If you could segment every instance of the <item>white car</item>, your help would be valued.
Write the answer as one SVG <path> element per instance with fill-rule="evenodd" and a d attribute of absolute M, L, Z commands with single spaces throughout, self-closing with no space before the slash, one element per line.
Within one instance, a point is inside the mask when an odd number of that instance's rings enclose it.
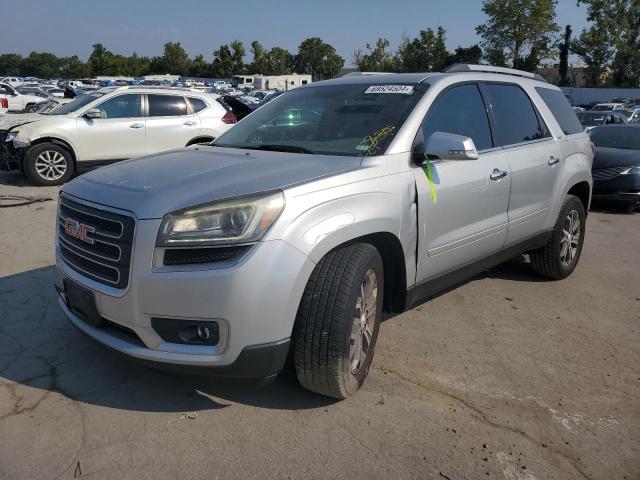
<path fill-rule="evenodd" d="M 45 87 L 44 90 L 50 95 L 57 98 L 63 98 L 64 96 L 65 90 L 61 88 L 55 87 Z"/>
<path fill-rule="evenodd" d="M 9 84 L 4 83 L 0 83 L 0 97 L 5 97 L 8 101 L 8 112 L 16 112 L 31 111 L 35 108 L 37 104 L 47 101 L 46 94 L 43 97 L 30 92 L 27 94 L 22 94 Z"/>
<path fill-rule="evenodd" d="M 268 96 L 277 92 L 274 90 L 254 90 L 247 94 L 240 97 L 240 100 L 247 104 L 257 104 L 261 102 Z"/>
<path fill-rule="evenodd" d="M 590 109 L 593 111 L 609 111 L 620 110 L 625 108 L 623 103 L 600 103 L 595 105 L 595 106 Z"/>
<path fill-rule="evenodd" d="M 222 104 L 215 95 L 178 89 L 164 89 L 133 86 L 101 89 L 82 95 L 67 104 L 61 105 L 44 115 L 39 114 L 24 116 L 24 120 L 12 118 L 10 122 L 0 121 L 0 140 L 5 161 L 0 163 L 22 171 L 37 185 L 58 185 L 68 180 L 74 172 L 83 168 L 212 141 L 237 122 L 237 117 Z"/>
<path fill-rule="evenodd" d="M 19 86 L 22 82 L 19 78 L 15 77 L 5 77 L 0 79 L 0 83 L 5 83 L 10 85 L 14 87 Z"/>

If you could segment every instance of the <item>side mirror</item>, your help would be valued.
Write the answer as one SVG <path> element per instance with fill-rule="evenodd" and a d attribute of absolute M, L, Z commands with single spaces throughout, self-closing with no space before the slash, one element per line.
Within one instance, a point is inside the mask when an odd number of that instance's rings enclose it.
<path fill-rule="evenodd" d="M 442 132 L 434 132 L 427 140 L 425 148 L 425 153 L 429 158 L 445 160 L 475 160 L 479 158 L 478 152 L 472 139 L 464 136 Z"/>
<path fill-rule="evenodd" d="M 101 118 L 102 114 L 100 110 L 96 108 L 92 108 L 86 112 L 84 116 L 89 119 L 97 119 Z"/>

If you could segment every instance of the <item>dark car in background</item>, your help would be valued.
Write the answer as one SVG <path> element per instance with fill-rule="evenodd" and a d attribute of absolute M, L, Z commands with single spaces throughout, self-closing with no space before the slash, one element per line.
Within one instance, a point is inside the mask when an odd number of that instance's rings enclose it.
<path fill-rule="evenodd" d="M 604 125 L 617 124 L 625 124 L 629 122 L 624 114 L 617 111 L 592 111 L 576 112 L 576 114 L 581 124 L 585 130 L 589 130 L 592 128 Z"/>
<path fill-rule="evenodd" d="M 594 200 L 604 200 L 613 201 L 623 205 L 630 212 L 640 206 L 640 124 L 629 124 L 625 125 L 610 125 L 593 128 L 588 132 L 595 147 L 595 156 L 592 169 L 592 176 L 594 181 L 593 194 Z"/>

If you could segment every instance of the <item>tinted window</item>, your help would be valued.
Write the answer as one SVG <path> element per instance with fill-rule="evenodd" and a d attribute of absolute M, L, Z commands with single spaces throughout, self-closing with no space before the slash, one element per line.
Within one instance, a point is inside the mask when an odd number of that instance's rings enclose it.
<path fill-rule="evenodd" d="M 520 88 L 514 85 L 487 84 L 486 88 L 492 104 L 498 131 L 498 137 L 503 145 L 511 145 L 544 138 L 550 135 L 540 123 L 536 112 L 527 94 Z"/>
<path fill-rule="evenodd" d="M 101 119 L 122 118 L 130 118 L 141 117 L 141 95 L 137 94 L 128 94 L 113 97 L 94 107 L 101 111 Z"/>
<path fill-rule="evenodd" d="M 553 90 L 546 88 L 536 88 L 536 90 L 552 113 L 559 124 L 564 134 L 569 135 L 582 132 L 583 129 L 575 113 L 571 107 L 565 96 L 561 91 Z"/>
<path fill-rule="evenodd" d="M 607 127 L 596 128 L 590 131 L 589 133 L 594 144 L 598 147 L 603 147 L 640 150 L 640 127 L 617 127 L 613 128 Z"/>
<path fill-rule="evenodd" d="M 474 142 L 477 150 L 491 149 L 493 145 L 487 112 L 479 90 L 476 85 L 463 85 L 448 90 L 439 97 L 431 108 L 423 126 L 423 135 L 425 143 L 433 132 L 445 132 L 470 137 Z"/>
<path fill-rule="evenodd" d="M 8 86 L 0 85 L 0 94 L 5 95 L 12 95 L 13 93 L 13 92 Z"/>
<path fill-rule="evenodd" d="M 182 96 L 166 95 L 158 95 L 153 94 L 148 95 L 149 105 L 149 117 L 162 116 L 178 116 L 187 114 L 187 106 L 185 100 Z"/>
<path fill-rule="evenodd" d="M 194 112 L 198 112 L 207 108 L 207 104 L 201 99 L 193 97 L 189 97 L 189 101 L 191 105 Z"/>

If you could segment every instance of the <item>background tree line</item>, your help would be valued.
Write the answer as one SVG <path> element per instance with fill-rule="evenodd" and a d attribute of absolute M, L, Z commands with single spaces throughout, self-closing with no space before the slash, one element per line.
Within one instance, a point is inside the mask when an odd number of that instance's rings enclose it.
<path fill-rule="evenodd" d="M 115 54 L 101 44 L 95 44 L 87 61 L 83 61 L 76 55 L 69 57 L 59 57 L 49 52 L 32 52 L 26 57 L 16 54 L 0 54 L 0 74 L 18 76 L 46 78 L 89 78 L 97 76 L 120 76 L 137 77 L 150 74 L 171 74 L 207 78 L 228 78 L 235 74 L 258 73 L 265 75 L 281 75 L 293 72 L 313 75 L 314 81 L 334 77 L 344 65 L 344 59 L 337 54 L 334 47 L 324 42 L 319 38 L 315 37 L 304 40 L 299 46 L 297 53 L 293 54 L 283 48 L 277 47 L 267 50 L 257 41 L 251 42 L 250 53 L 253 59 L 251 63 L 244 63 L 247 52 L 243 42 L 237 40 L 221 46 L 213 52 L 211 61 L 207 61 L 203 55 L 189 56 L 179 42 L 169 42 L 164 45 L 164 52 L 162 56 L 150 57 L 138 56 L 135 52 L 130 56 Z"/>
<path fill-rule="evenodd" d="M 567 25 L 562 32 L 556 21 L 557 0 L 483 0 L 483 10 L 487 20 L 475 29 L 481 40 L 479 44 L 457 48 L 451 53 L 446 46 L 446 31 L 442 26 L 422 30 L 416 38 L 404 38 L 396 51 L 390 51 L 390 42 L 384 38 L 354 52 L 353 62 L 363 71 L 401 72 L 438 71 L 454 63 L 484 63 L 532 71 L 559 58 L 560 84 L 570 85 L 568 62 L 570 54 L 576 54 L 587 68 L 587 85 L 594 86 L 640 87 L 640 0 L 576 0 L 577 4 L 586 6 L 589 25 L 574 38 L 571 26 Z M 187 76 L 227 78 L 235 74 L 250 73 L 276 75 L 294 72 L 312 74 L 315 81 L 336 76 L 345 63 L 330 44 L 315 37 L 303 40 L 295 54 L 279 47 L 268 50 L 257 41 L 252 42 L 248 52 L 243 43 L 237 40 L 221 46 L 213 52 L 210 61 L 200 54 L 191 59 L 180 43 L 165 43 L 163 55 L 155 57 L 127 56 L 112 53 L 100 44 L 93 45 L 93 50 L 86 63 L 76 56 L 62 58 L 48 52 L 33 52 L 24 58 L 16 54 L 0 54 L 0 74 L 43 77 L 84 78 L 101 75 L 141 76 L 146 74 L 165 73 Z M 253 59 L 250 63 L 244 63 L 247 56 Z"/>
<path fill-rule="evenodd" d="M 446 49 L 446 30 L 440 25 L 435 31 L 431 28 L 421 31 L 416 38 L 404 38 L 396 52 L 389 51 L 389 40 L 380 37 L 374 45 L 367 44 L 365 50 L 359 49 L 354 52 L 353 62 L 363 71 L 402 72 L 439 71 L 455 63 L 483 63 L 534 72 L 540 67 L 552 60 L 559 59 L 560 84 L 570 85 L 568 62 L 570 54 L 576 54 L 587 68 L 587 84 L 594 87 L 605 86 L 640 87 L 640 0 L 575 0 L 587 7 L 587 19 L 590 24 L 574 39 L 571 26 L 567 25 L 562 33 L 556 21 L 556 0 L 484 0 L 483 11 L 487 17 L 485 23 L 476 27 L 476 32 L 481 39 L 481 43 L 467 47 L 458 47 L 453 53 Z"/>

